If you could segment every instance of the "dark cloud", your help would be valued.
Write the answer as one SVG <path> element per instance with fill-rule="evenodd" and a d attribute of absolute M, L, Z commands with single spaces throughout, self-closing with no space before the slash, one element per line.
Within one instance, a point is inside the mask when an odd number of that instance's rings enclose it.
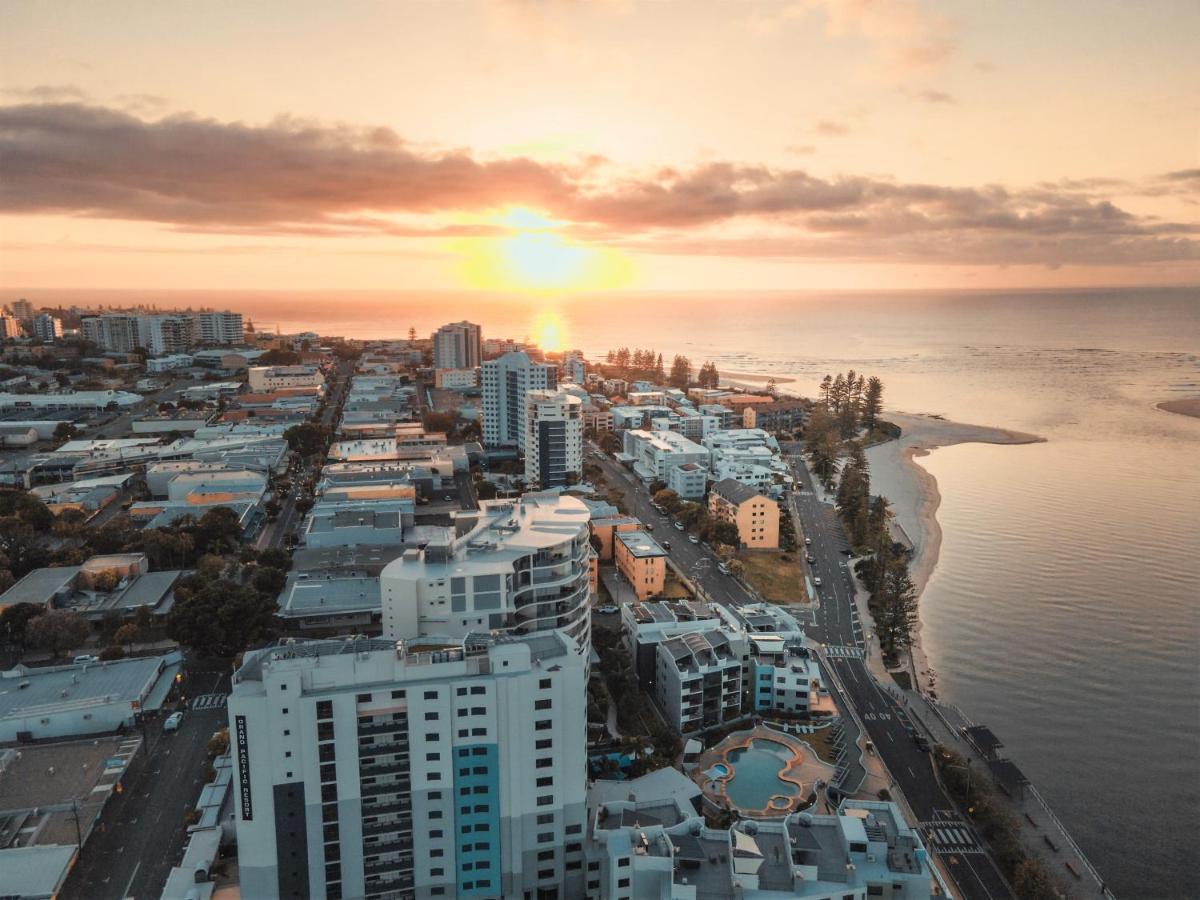
<path fill-rule="evenodd" d="M 861 176 L 817 177 L 799 169 L 721 162 L 623 177 L 604 160 L 585 160 L 576 165 L 549 165 L 526 158 L 480 159 L 465 150 L 445 150 L 411 144 L 389 129 L 327 125 L 286 117 L 259 127 L 180 115 L 149 122 L 121 110 L 71 103 L 0 106 L 0 211 L 28 214 L 51 213 L 158 222 L 176 230 L 237 235 L 455 237 L 503 234 L 497 225 L 443 225 L 420 214 L 481 211 L 517 204 L 533 206 L 563 221 L 575 239 L 613 243 L 649 251 L 777 257 L 944 261 L 1005 264 L 1122 264 L 1199 258 L 1196 224 L 1166 222 L 1120 209 L 1105 195 L 1132 190 L 1124 182 L 1083 178 L 1017 189 L 998 186 L 952 187 Z M 1156 177 L 1143 187 L 1177 195 L 1190 194 L 1198 173 L 1187 170 Z M 719 228 L 733 220 L 759 225 L 763 238 L 730 239 Z"/>

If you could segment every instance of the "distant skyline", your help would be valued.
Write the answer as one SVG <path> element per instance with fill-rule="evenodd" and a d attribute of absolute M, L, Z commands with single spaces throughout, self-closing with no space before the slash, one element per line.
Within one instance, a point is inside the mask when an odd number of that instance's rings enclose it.
<path fill-rule="evenodd" d="M 379 289 L 475 289 L 560 294 L 583 290 L 955 289 L 1200 284 L 1200 4 L 1167 0 L 1144 6 L 1096 0 L 1030 4 L 936 4 L 905 0 L 798 0 L 760 3 L 464 2 L 447 3 L 63 4 L 8 3 L 0 14 L 0 289 Z"/>

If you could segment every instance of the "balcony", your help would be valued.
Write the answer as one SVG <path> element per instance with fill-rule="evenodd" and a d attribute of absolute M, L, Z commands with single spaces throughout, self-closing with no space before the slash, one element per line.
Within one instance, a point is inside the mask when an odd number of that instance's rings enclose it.
<path fill-rule="evenodd" d="M 397 800 L 398 801 L 378 802 L 371 805 L 364 803 L 362 807 L 362 817 L 380 816 L 392 814 L 406 814 L 411 812 L 411 800 L 407 799 Z"/>
<path fill-rule="evenodd" d="M 360 777 L 367 777 L 396 774 L 401 774 L 407 776 L 409 769 L 409 760 L 406 758 L 392 762 L 379 762 L 365 766 L 360 766 Z"/>
<path fill-rule="evenodd" d="M 359 755 L 360 759 L 373 756 L 377 757 L 401 754 L 407 756 L 409 751 L 409 744 L 407 740 L 382 743 L 359 744 Z"/>
<path fill-rule="evenodd" d="M 363 848 L 364 857 L 368 857 L 390 853 L 412 854 L 413 842 L 410 838 L 398 838 L 393 840 L 371 844 L 364 843 Z"/>
<path fill-rule="evenodd" d="M 400 832 L 412 832 L 412 817 L 407 815 L 392 821 L 362 826 L 362 833 L 364 837 L 375 836 Z"/>
<path fill-rule="evenodd" d="M 410 793 L 411 789 L 411 782 L 407 777 L 393 782 L 368 785 L 362 786 L 362 795 L 364 799 L 391 794 Z"/>
<path fill-rule="evenodd" d="M 405 874 L 413 869 L 413 861 L 412 856 L 402 858 L 373 865 L 364 865 L 364 877 L 369 880 L 373 878 L 383 883 L 407 881 L 407 886 L 411 887 L 413 880 L 411 875 Z M 368 889 L 374 889 L 377 885 L 368 885 Z"/>
<path fill-rule="evenodd" d="M 357 732 L 360 736 L 365 735 L 375 735 L 393 733 L 407 734 L 408 728 L 407 718 L 406 717 L 396 721 L 362 724 L 361 722 L 357 727 Z"/>

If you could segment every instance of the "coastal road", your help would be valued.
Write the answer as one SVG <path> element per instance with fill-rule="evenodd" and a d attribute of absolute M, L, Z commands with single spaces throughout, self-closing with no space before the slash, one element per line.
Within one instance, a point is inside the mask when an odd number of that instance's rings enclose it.
<path fill-rule="evenodd" d="M 820 607 L 809 635 L 826 645 L 827 661 L 843 687 L 845 698 L 864 725 L 868 738 L 917 818 L 927 847 L 941 858 L 968 900 L 991 900 L 1013 896 L 992 858 L 984 851 L 972 826 L 963 820 L 936 778 L 931 755 L 917 747 L 911 720 L 889 692 L 880 687 L 863 658 L 867 648 L 855 598 L 855 590 L 849 567 L 849 543 L 832 504 L 821 502 L 806 466 L 798 456 L 789 456 L 797 486 L 789 501 L 800 520 L 802 540 L 813 559 L 812 572 L 823 580 L 818 592 Z"/>

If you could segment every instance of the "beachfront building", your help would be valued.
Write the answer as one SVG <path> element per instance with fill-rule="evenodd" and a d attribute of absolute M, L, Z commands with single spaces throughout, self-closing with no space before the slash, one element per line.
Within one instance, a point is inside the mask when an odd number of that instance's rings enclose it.
<path fill-rule="evenodd" d="M 709 493 L 709 513 L 713 518 L 735 524 L 741 544 L 749 549 L 776 549 L 779 545 L 779 527 L 780 511 L 777 503 L 746 485 L 732 479 L 725 479 L 714 484 Z"/>
<path fill-rule="evenodd" d="M 244 339 L 243 317 L 240 312 L 224 311 L 199 313 L 192 316 L 195 342 L 206 345 L 240 345 Z"/>
<path fill-rule="evenodd" d="M 62 327 L 61 320 L 47 313 L 41 313 L 34 317 L 31 324 L 32 337 L 43 343 L 55 343 L 62 335 Z"/>
<path fill-rule="evenodd" d="M 585 661 L 565 635 L 551 632 L 516 637 L 480 634 L 460 638 L 432 637 L 288 642 L 249 653 L 235 675 L 229 706 L 242 894 L 259 900 L 298 897 L 326 900 L 355 897 L 566 897 L 582 895 L 586 784 L 579 769 L 586 754 Z"/>
<path fill-rule="evenodd" d="M 138 315 L 105 315 L 84 317 L 81 321 L 81 334 L 84 339 L 96 345 L 102 350 L 112 352 L 133 352 L 142 346 L 141 333 Z"/>
<path fill-rule="evenodd" d="M 582 475 L 583 445 L 582 403 L 579 398 L 563 391 L 531 390 L 526 393 L 525 479 L 527 483 L 544 489 L 568 486 L 579 481 Z"/>
<path fill-rule="evenodd" d="M 483 440 L 488 447 L 515 447 L 524 452 L 527 437 L 526 416 L 526 393 L 532 390 L 555 390 L 557 386 L 557 368 L 550 364 L 533 362 L 525 351 L 507 353 L 483 363 L 481 373 L 483 410 Z"/>
<path fill-rule="evenodd" d="M 617 569 L 633 588 L 639 602 L 662 592 L 665 584 L 667 554 L 651 535 L 644 531 L 636 530 L 617 531 L 613 536 L 614 558 Z"/>
<path fill-rule="evenodd" d="M 740 718 L 742 695 L 742 665 L 741 654 L 728 633 L 717 629 L 705 631 L 692 630 L 656 643 L 656 669 L 654 695 L 667 723 L 681 735 Z"/>
<path fill-rule="evenodd" d="M 807 715 L 817 711 L 833 712 L 833 704 L 823 680 L 816 658 L 807 648 L 776 634 L 763 634 L 749 637 L 750 654 L 748 677 L 752 705 L 755 711 L 777 711 L 798 715 Z"/>
<path fill-rule="evenodd" d="M 422 549 L 409 549 L 381 572 L 384 633 L 411 636 L 437 634 L 462 636 L 487 631 L 521 634 L 544 631 L 561 631 L 573 641 L 578 652 L 585 657 L 590 649 L 591 562 L 593 553 L 588 530 L 589 509 L 577 498 L 550 493 L 530 493 L 517 500 L 482 501 L 479 511 L 457 514 L 455 534 L 445 534 L 428 541 Z"/>

